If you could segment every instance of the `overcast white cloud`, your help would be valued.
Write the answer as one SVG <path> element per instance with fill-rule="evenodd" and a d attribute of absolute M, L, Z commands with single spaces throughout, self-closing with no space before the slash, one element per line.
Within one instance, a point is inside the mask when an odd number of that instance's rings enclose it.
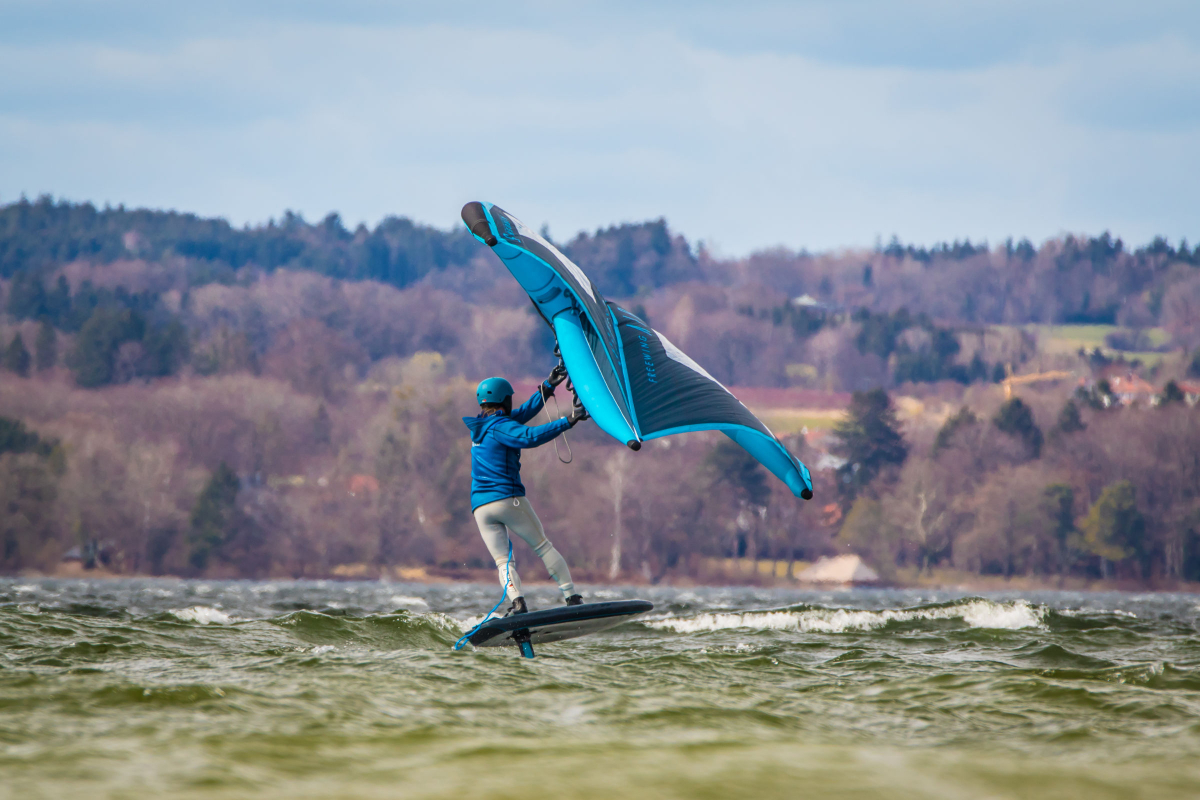
<path fill-rule="evenodd" d="M 1193 3 L 1104 4 L 876 2 L 723 4 L 523 4 L 455 6 L 453 12 L 384 3 L 272 6 L 216 3 L 188 11 L 141 3 L 8 3 L 0 2 L 0 201 L 47 192 L 74 199 L 176 208 L 252 223 L 294 208 L 313 219 L 335 209 L 351 224 L 397 213 L 447 227 L 467 199 L 491 199 L 563 239 L 579 229 L 661 216 L 688 235 L 734 254 L 776 244 L 817 249 L 866 244 L 895 233 L 917 242 L 1111 231 L 1137 243 L 1159 234 L 1200 239 L 1200 7 Z"/>

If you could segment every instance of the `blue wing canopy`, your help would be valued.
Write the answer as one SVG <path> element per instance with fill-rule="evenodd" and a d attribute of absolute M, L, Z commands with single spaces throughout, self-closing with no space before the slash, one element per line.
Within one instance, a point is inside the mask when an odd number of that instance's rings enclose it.
<path fill-rule="evenodd" d="M 461 217 L 474 235 L 493 248 L 554 330 L 565 363 L 579 397 L 600 428 L 635 449 L 641 441 L 689 431 L 720 430 L 734 440 L 788 486 L 795 495 L 808 499 L 813 496 L 810 471 L 728 390 L 679 349 L 634 314 L 606 300 L 582 270 L 554 247 L 510 214 L 493 205 L 474 202 L 464 206 Z"/>

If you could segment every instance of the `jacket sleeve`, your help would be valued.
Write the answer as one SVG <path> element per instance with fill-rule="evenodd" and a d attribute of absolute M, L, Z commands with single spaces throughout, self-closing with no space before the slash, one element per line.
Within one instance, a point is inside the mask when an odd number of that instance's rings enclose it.
<path fill-rule="evenodd" d="M 534 418 L 542 409 L 544 405 L 543 387 L 547 385 L 543 383 L 527 401 L 519 407 L 514 409 L 508 417 L 516 422 L 523 424 Z M 553 393 L 552 390 L 548 393 Z"/>
<path fill-rule="evenodd" d="M 545 425 L 529 427 L 520 424 L 510 418 L 495 423 L 490 432 L 499 443 L 511 448 L 524 449 L 537 447 L 552 440 L 565 431 L 571 426 L 566 418 L 561 418 Z"/>

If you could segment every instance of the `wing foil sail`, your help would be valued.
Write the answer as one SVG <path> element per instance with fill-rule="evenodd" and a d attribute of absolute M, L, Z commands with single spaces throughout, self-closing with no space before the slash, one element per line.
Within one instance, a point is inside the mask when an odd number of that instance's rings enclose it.
<path fill-rule="evenodd" d="M 555 247 L 503 209 L 491 204 L 467 203 L 462 212 L 463 220 L 476 238 L 493 248 L 555 331 L 561 353 L 578 395 L 600 428 L 623 443 L 635 448 L 641 441 L 689 431 L 720 430 L 739 444 L 789 487 L 794 494 L 808 500 L 813 495 L 810 471 L 783 446 L 770 430 L 725 387 L 667 339 L 629 311 L 607 301 L 583 271 Z"/>

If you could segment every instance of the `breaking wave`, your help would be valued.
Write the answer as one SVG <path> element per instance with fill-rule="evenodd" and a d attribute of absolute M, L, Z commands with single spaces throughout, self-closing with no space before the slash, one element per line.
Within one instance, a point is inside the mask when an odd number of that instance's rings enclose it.
<path fill-rule="evenodd" d="M 1017 630 L 1041 625 L 1047 609 L 1021 601 L 1003 603 L 980 599 L 973 599 L 945 605 L 906 609 L 891 609 L 873 610 L 811 608 L 796 610 L 780 610 L 701 614 L 693 617 L 646 620 L 644 624 L 654 628 L 686 633 L 731 629 L 790 630 L 801 632 L 836 633 L 876 629 L 889 624 L 915 621 L 960 619 L 973 628 Z"/>
<path fill-rule="evenodd" d="M 182 621 L 203 624 L 219 624 L 226 625 L 231 623 L 233 619 L 230 615 L 215 608 L 198 605 L 180 609 L 171 609 L 168 613 Z"/>

